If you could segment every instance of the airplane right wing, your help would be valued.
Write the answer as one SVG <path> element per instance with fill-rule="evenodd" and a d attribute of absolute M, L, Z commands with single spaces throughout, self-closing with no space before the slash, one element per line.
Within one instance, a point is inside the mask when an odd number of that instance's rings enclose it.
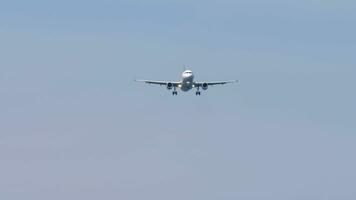
<path fill-rule="evenodd" d="M 178 87 L 180 83 L 181 82 L 174 81 L 170 82 L 172 81 L 162 81 L 146 80 L 135 80 L 138 82 L 143 82 L 149 84 L 163 85 L 167 86 L 170 85 L 172 87 Z"/>

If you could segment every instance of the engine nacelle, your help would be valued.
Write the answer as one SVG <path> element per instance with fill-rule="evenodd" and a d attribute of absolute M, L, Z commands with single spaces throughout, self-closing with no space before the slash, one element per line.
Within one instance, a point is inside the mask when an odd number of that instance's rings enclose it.
<path fill-rule="evenodd" d="M 203 83 L 202 85 L 202 89 L 205 90 L 209 89 L 208 88 L 208 84 L 207 83 Z"/>
<path fill-rule="evenodd" d="M 167 83 L 167 89 L 170 90 L 173 88 L 173 84 L 171 83 Z"/>

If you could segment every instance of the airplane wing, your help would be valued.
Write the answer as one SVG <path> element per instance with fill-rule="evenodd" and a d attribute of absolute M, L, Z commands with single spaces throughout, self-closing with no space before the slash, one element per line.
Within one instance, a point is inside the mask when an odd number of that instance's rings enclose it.
<path fill-rule="evenodd" d="M 173 87 L 179 87 L 177 86 L 181 83 L 180 82 L 174 81 L 162 81 L 146 80 L 135 80 L 138 82 L 143 82 L 149 84 L 163 85 L 167 85 L 171 83 Z"/>
<path fill-rule="evenodd" d="M 196 82 L 193 84 L 197 87 L 201 87 L 205 84 L 209 85 L 207 86 L 219 85 L 223 85 L 229 83 L 234 83 L 239 81 L 237 80 L 230 80 L 226 81 L 221 81 L 205 82 Z"/>

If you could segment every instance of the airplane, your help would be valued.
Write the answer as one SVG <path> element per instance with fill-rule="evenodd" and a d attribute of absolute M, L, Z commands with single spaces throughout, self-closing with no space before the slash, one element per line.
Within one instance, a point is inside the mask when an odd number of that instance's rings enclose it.
<path fill-rule="evenodd" d="M 168 90 L 172 90 L 173 89 L 172 95 L 178 95 L 177 88 L 184 92 L 187 92 L 194 88 L 197 88 L 196 95 L 201 95 L 200 88 L 204 90 L 207 90 L 209 86 L 218 85 L 225 85 L 223 84 L 238 82 L 237 80 L 220 81 L 212 82 L 195 82 L 194 79 L 194 75 L 192 71 L 190 70 L 185 70 L 182 74 L 182 76 L 181 81 L 164 81 L 144 80 L 135 80 L 138 82 L 143 82 L 149 84 L 153 84 L 166 86 Z"/>

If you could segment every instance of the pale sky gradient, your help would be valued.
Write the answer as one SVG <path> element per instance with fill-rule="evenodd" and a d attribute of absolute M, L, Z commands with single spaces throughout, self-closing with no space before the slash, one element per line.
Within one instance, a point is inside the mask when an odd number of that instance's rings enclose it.
<path fill-rule="evenodd" d="M 36 200 L 114 199 L 137 200 L 145 199 L 162 200 L 197 200 L 263 199 L 274 200 L 352 200 L 356 199 L 356 94 L 355 90 L 356 80 L 356 2 L 349 0 L 307 0 L 291 1 L 285 0 L 223 1 L 153 0 L 50 1 L 46 0 L 16 1 L 0 1 L 0 199 L 13 200 L 23 199 Z M 135 83 L 133 79 L 178 79 L 184 65 L 190 65 L 198 80 L 240 79 L 240 84 L 212 87 L 198 98 L 194 92 L 182 93 L 175 97 L 163 87 Z"/>

